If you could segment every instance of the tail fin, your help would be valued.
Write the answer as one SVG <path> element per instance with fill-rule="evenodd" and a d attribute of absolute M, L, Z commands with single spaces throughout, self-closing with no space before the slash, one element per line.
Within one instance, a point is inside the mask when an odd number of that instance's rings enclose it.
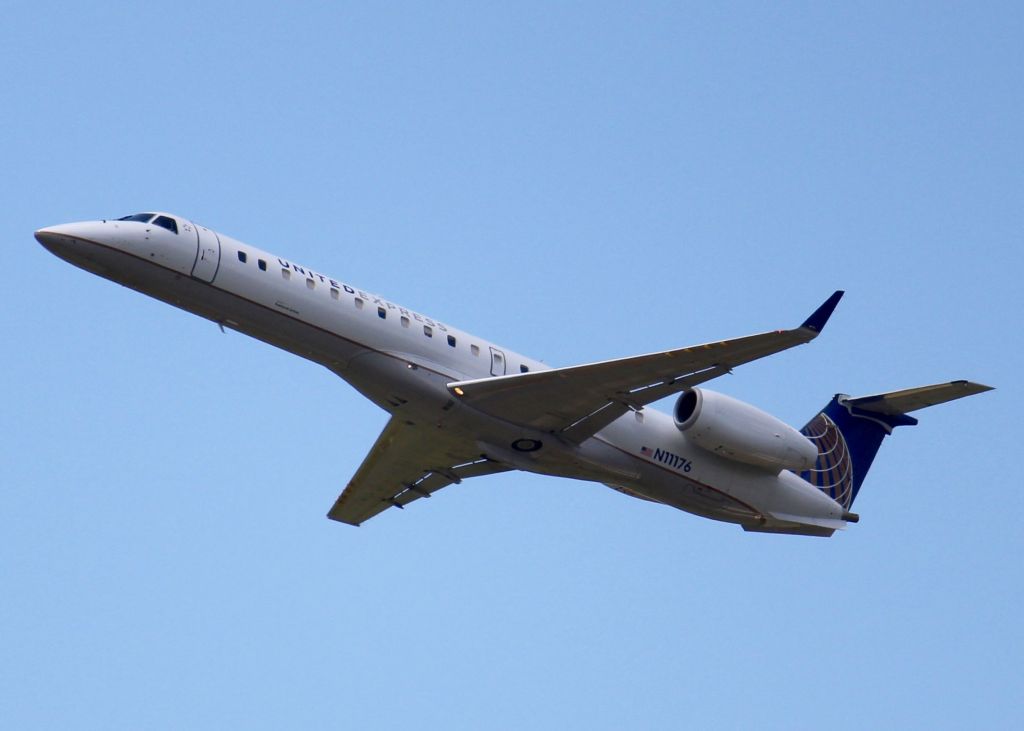
<path fill-rule="evenodd" d="M 918 424 L 918 420 L 906 414 L 912 411 L 990 390 L 991 387 L 962 380 L 857 398 L 838 393 L 825 408 L 800 431 L 818 447 L 819 455 L 814 468 L 800 473 L 801 477 L 827 494 L 849 511 L 883 439 L 897 426 Z"/>

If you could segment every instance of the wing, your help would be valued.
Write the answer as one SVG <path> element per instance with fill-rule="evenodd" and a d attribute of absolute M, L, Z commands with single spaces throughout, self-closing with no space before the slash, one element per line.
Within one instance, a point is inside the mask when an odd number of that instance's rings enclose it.
<path fill-rule="evenodd" d="M 475 446 L 449 438 L 442 432 L 431 426 L 412 425 L 401 419 L 392 417 L 357 472 L 329 511 L 328 518 L 356 526 L 392 506 L 401 508 L 416 499 L 426 497 L 449 484 L 461 482 L 465 478 L 507 471 L 507 467 L 481 457 Z"/>
<path fill-rule="evenodd" d="M 734 367 L 810 341 L 821 331 L 844 293 L 837 290 L 798 328 L 771 332 L 657 353 L 545 371 L 450 383 L 448 389 L 469 406 L 506 421 L 552 433 L 559 433 L 569 441 L 579 443 L 602 429 L 624 413 L 729 372 Z"/>

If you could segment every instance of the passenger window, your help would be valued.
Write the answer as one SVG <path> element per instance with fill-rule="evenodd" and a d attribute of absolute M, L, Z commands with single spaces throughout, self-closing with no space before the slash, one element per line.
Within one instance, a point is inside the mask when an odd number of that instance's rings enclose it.
<path fill-rule="evenodd" d="M 386 309 L 382 307 L 378 307 L 378 317 L 381 319 L 386 319 L 387 314 Z"/>
<path fill-rule="evenodd" d="M 476 356 L 480 356 L 479 355 L 480 350 L 478 346 L 472 343 L 470 348 L 472 355 Z"/>
<path fill-rule="evenodd" d="M 429 325 L 424 325 L 424 328 L 423 328 L 425 336 L 430 337 L 432 337 L 432 329 Z"/>
<path fill-rule="evenodd" d="M 529 372 L 529 368 L 525 365 L 521 364 L 520 367 L 520 371 L 521 373 L 525 373 Z"/>
<path fill-rule="evenodd" d="M 448 345 L 452 347 L 456 347 L 456 339 L 453 335 L 448 335 L 447 338 Z"/>
<path fill-rule="evenodd" d="M 408 328 L 410 324 L 410 321 L 408 317 L 403 315 L 404 316 L 401 316 L 400 320 L 402 327 Z"/>
<path fill-rule="evenodd" d="M 340 293 L 338 289 L 332 287 L 330 291 L 332 299 L 338 300 L 340 295 Z"/>
<path fill-rule="evenodd" d="M 245 263 L 246 263 L 247 259 L 247 254 L 243 251 L 238 251 L 237 253 L 237 257 L 240 262 Z"/>
<path fill-rule="evenodd" d="M 282 273 L 282 277 L 286 280 L 290 280 L 291 276 L 291 270 L 289 269 L 282 268 L 281 273 Z"/>
<path fill-rule="evenodd" d="M 357 309 L 363 309 L 364 304 L 364 300 L 358 297 L 357 296 L 354 300 L 355 305 Z"/>
<path fill-rule="evenodd" d="M 152 223 L 162 227 L 176 234 L 178 233 L 177 226 L 175 220 L 167 216 L 160 215 L 155 218 Z"/>
<path fill-rule="evenodd" d="M 315 281 L 311 278 L 307 278 L 306 280 L 306 284 L 307 288 L 311 290 L 315 288 Z"/>
<path fill-rule="evenodd" d="M 265 260 L 259 259 L 258 262 L 258 266 L 260 270 L 265 271 L 267 270 L 267 264 Z"/>

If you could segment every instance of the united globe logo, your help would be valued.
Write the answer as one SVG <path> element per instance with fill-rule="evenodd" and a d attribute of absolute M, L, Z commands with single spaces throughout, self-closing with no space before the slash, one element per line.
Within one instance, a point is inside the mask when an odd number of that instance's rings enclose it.
<path fill-rule="evenodd" d="M 851 456 L 845 439 L 834 421 L 824 413 L 820 413 L 802 429 L 801 433 L 814 443 L 818 450 L 818 457 L 813 468 L 799 473 L 800 477 L 824 492 L 846 509 L 850 508 L 853 496 L 853 468 Z"/>

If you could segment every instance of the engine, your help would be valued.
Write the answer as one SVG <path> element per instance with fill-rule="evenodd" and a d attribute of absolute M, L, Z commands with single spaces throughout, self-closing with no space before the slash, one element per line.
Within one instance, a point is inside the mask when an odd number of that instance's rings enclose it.
<path fill-rule="evenodd" d="M 676 425 L 693 443 L 706 450 L 730 459 L 776 471 L 783 469 L 806 470 L 814 465 L 819 452 L 814 444 L 795 429 L 776 418 L 748 404 L 716 392 L 695 388 L 683 393 L 677 401 L 673 413 Z"/>

